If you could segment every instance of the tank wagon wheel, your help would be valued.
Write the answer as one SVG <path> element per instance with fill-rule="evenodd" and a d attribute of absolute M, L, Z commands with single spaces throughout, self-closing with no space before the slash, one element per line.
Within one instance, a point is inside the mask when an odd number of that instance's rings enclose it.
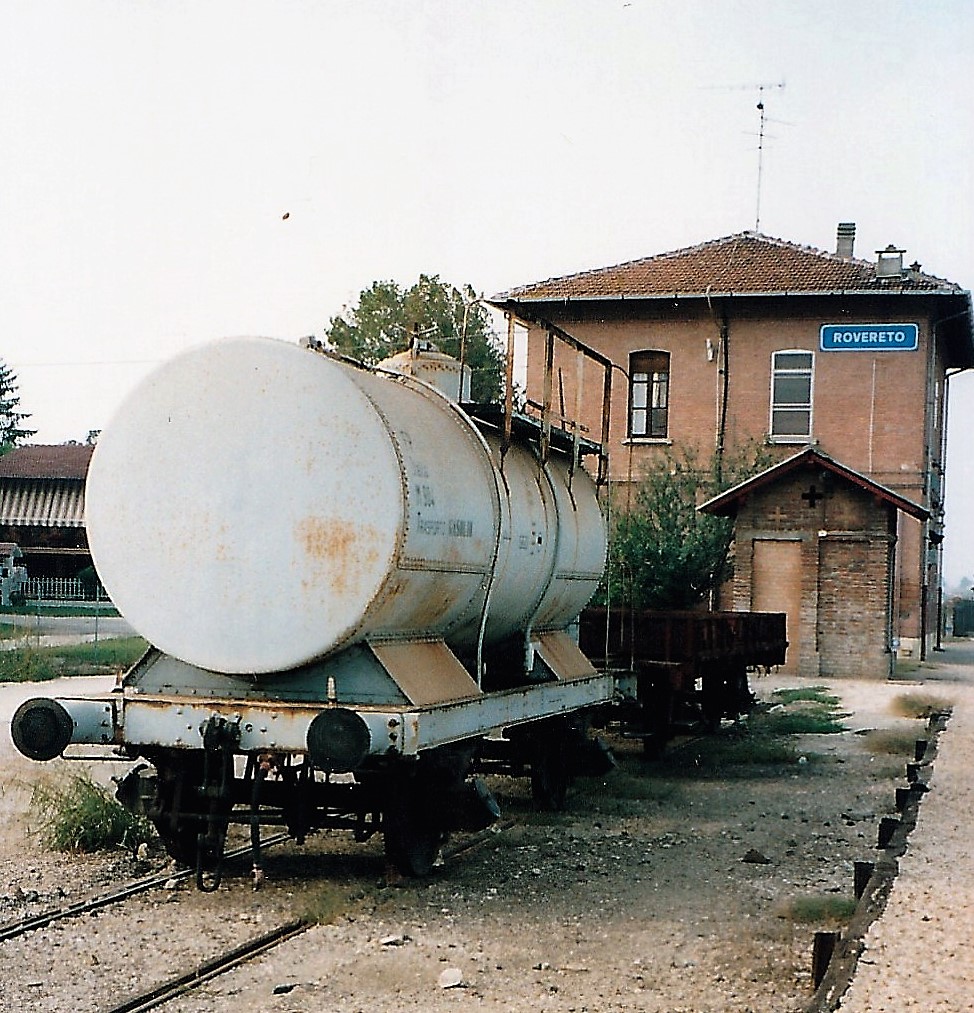
<path fill-rule="evenodd" d="M 386 858 L 400 874 L 410 877 L 426 877 L 431 873 L 447 835 L 443 825 L 442 802 L 436 771 L 430 769 L 431 764 L 423 758 L 413 766 L 397 769 L 389 778 L 382 822 Z"/>
<path fill-rule="evenodd" d="M 496 802 L 484 783 L 466 780 L 479 744 L 470 741 L 431 750 L 411 764 L 402 763 L 391 769 L 385 777 L 385 795 L 382 823 L 387 859 L 402 875 L 424 878 L 432 871 L 449 831 L 460 829 L 475 831 L 490 825 L 501 814 Z"/>
<path fill-rule="evenodd" d="M 532 731 L 530 743 L 530 755 L 532 798 L 536 809 L 540 811 L 561 811 L 565 808 L 568 790 L 573 779 L 574 766 L 571 746 L 577 743 L 579 733 L 565 720 L 556 718 L 543 721 Z"/>
<path fill-rule="evenodd" d="M 198 838 L 202 825 L 203 813 L 198 792 L 203 782 L 203 751 L 194 751 L 178 759 L 157 760 L 154 764 L 157 772 L 155 801 L 148 814 L 170 856 L 180 865 L 193 866 L 196 861 Z"/>
<path fill-rule="evenodd" d="M 386 812 L 384 833 L 385 853 L 389 862 L 404 876 L 422 878 L 431 874 L 447 835 L 435 823 L 416 810 L 405 804 L 391 806 Z"/>

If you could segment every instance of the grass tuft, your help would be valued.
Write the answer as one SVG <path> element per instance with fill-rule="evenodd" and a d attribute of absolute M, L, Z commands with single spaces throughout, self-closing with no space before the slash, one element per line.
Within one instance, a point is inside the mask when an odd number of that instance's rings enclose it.
<path fill-rule="evenodd" d="M 56 784 L 45 782 L 35 786 L 30 805 L 30 815 L 42 842 L 51 850 L 87 853 L 121 847 L 134 851 L 142 844 L 154 838 L 155 832 L 150 822 L 144 817 L 135 815 L 118 802 L 106 788 L 96 783 L 86 774 L 73 774 L 66 783 Z"/>
<path fill-rule="evenodd" d="M 906 753 L 912 757 L 917 737 L 914 729 L 872 729 L 865 732 L 863 739 L 864 745 L 867 751 L 875 755 L 885 755 L 898 756 Z"/>
<path fill-rule="evenodd" d="M 809 687 L 785 688 L 775 690 L 772 695 L 775 702 L 786 705 L 804 702 L 821 704 L 830 707 L 836 707 L 840 702 L 840 698 L 829 692 L 827 688 L 822 686 Z"/>
<path fill-rule="evenodd" d="M 906 693 L 894 699 L 891 706 L 894 713 L 904 717 L 920 719 L 927 719 L 935 715 L 949 714 L 953 707 L 953 701 L 933 694 L 925 693 Z"/>
<path fill-rule="evenodd" d="M 846 727 L 839 719 L 849 715 L 835 712 L 831 707 L 815 704 L 807 704 L 793 710 L 774 710 L 753 716 L 752 723 L 756 730 L 768 735 L 827 734 L 836 734 L 846 731 Z"/>
<path fill-rule="evenodd" d="M 711 775 L 728 775 L 728 768 L 791 765 L 798 763 L 799 753 L 793 742 L 786 738 L 779 737 L 750 728 L 744 734 L 716 735 L 697 742 L 689 753 L 694 767 L 700 773 Z M 679 762 L 685 762 L 682 756 Z"/>
<path fill-rule="evenodd" d="M 612 801 L 624 803 L 629 802 L 652 803 L 669 807 L 678 807 L 686 805 L 685 789 L 676 781 L 657 776 L 646 776 L 644 769 L 627 770 L 625 763 L 604 778 L 579 777 L 573 785 L 573 795 L 588 802 L 606 803 Z"/>
<path fill-rule="evenodd" d="M 46 649 L 37 649 L 25 647 L 12 650 L 0 652 L 0 682 L 42 682 L 56 678 L 59 674 L 51 656 Z"/>
<path fill-rule="evenodd" d="M 303 896 L 299 916 L 303 921 L 316 925 L 331 925 L 355 906 L 356 898 L 348 896 L 347 888 L 332 882 L 319 883 L 314 884 Z"/>
<path fill-rule="evenodd" d="M 797 923 L 808 924 L 826 924 L 830 925 L 848 923 L 856 909 L 857 903 L 854 898 L 832 895 L 804 896 L 791 899 L 779 911 L 779 917 L 787 918 Z"/>

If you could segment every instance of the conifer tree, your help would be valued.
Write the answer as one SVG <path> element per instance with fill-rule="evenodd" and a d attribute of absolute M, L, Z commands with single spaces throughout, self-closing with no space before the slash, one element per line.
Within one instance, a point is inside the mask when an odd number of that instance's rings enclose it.
<path fill-rule="evenodd" d="M 30 416 L 20 410 L 20 400 L 17 379 L 11 367 L 0 359 L 0 454 L 5 453 L 26 439 L 34 435 L 37 431 L 25 428 L 23 424 Z"/>

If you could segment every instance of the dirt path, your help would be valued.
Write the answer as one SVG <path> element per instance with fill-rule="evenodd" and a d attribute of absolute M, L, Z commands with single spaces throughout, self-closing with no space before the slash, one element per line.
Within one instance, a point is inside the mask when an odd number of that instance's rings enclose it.
<path fill-rule="evenodd" d="M 632 743 L 616 742 L 621 767 L 602 781 L 579 782 L 564 814 L 532 813 L 525 784 L 499 779 L 495 786 L 505 813 L 517 823 L 423 883 L 386 887 L 379 841 L 362 846 L 336 835 L 267 855 L 267 887 L 254 895 L 245 870 L 205 901 L 186 889 L 154 901 L 142 924 L 100 917 L 83 926 L 38 933 L 29 948 L 0 944 L 1 1010 L 98 1010 L 112 984 L 133 978 L 166 978 L 174 972 L 169 941 L 196 940 L 200 951 L 229 925 L 240 939 L 257 934 L 283 913 L 328 912 L 328 921 L 250 966 L 236 970 L 167 1008 L 184 1011 L 406 1010 L 586 1011 L 631 1010 L 673 1013 L 800 1013 L 811 999 L 810 966 L 813 932 L 842 925 L 833 916 L 801 914 L 800 905 L 825 907 L 852 896 L 853 862 L 874 857 L 879 819 L 894 811 L 894 787 L 903 784 L 906 755 L 872 751 L 866 729 L 896 730 L 903 748 L 922 734 L 922 722 L 894 715 L 895 699 L 918 689 L 946 694 L 960 670 L 945 662 L 922 673 L 924 685 L 845 683 L 830 686 L 851 716 L 842 735 L 806 736 L 798 744 L 805 763 L 713 767 L 706 754 L 691 747 L 658 763 L 646 763 Z M 130 858 L 72 860 L 46 855 L 24 831 L 25 788 L 44 768 L 8 759 L 8 770 L 24 790 L 4 788 L 0 859 L 0 916 L 10 918 L 23 908 L 24 884 L 42 900 L 126 873 Z M 95 959 L 105 972 L 94 994 L 78 977 Z M 756 683 L 765 698 L 786 681 L 769 675 Z"/>

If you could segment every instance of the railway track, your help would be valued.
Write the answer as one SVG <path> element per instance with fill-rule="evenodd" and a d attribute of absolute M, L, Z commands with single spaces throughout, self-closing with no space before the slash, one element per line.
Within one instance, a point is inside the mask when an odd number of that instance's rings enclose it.
<path fill-rule="evenodd" d="M 161 873 L 123 886 L 94 897 L 0 926 L 0 942 L 5 941 L 63 920 L 76 917 L 105 908 L 139 894 L 162 886 L 174 880 L 180 882 L 195 876 L 195 870 L 187 869 L 182 871 Z M 224 859 L 231 860 L 251 855 L 251 849 L 248 845 L 227 852 Z M 262 850 L 280 844 L 289 839 L 288 834 L 277 834 L 261 843 Z"/>
<path fill-rule="evenodd" d="M 303 933 L 314 923 L 305 919 L 295 919 L 284 923 L 269 931 L 235 946 L 201 963 L 194 964 L 176 975 L 127 998 L 104 1013 L 139 1013 L 162 1006 L 212 979 L 254 959 Z M 168 873 L 150 877 L 87 900 L 0 927 L 0 941 L 42 928 L 53 923 L 111 906 L 137 894 L 159 887 L 174 879 L 185 880 L 195 875 L 193 869 L 174 874 Z M 514 820 L 506 820 L 453 844 L 442 851 L 441 864 L 447 866 L 454 864 L 465 854 L 480 847 L 517 824 Z M 249 845 L 226 852 L 227 861 L 250 855 Z M 279 834 L 262 843 L 262 848 L 271 847 L 289 839 L 287 834 Z"/>
<path fill-rule="evenodd" d="M 132 997 L 107 1011 L 107 1013 L 138 1013 L 158 1007 L 176 998 L 237 966 L 257 957 L 305 931 L 311 923 L 301 920 L 295 920 L 240 945 L 177 976 Z"/>

